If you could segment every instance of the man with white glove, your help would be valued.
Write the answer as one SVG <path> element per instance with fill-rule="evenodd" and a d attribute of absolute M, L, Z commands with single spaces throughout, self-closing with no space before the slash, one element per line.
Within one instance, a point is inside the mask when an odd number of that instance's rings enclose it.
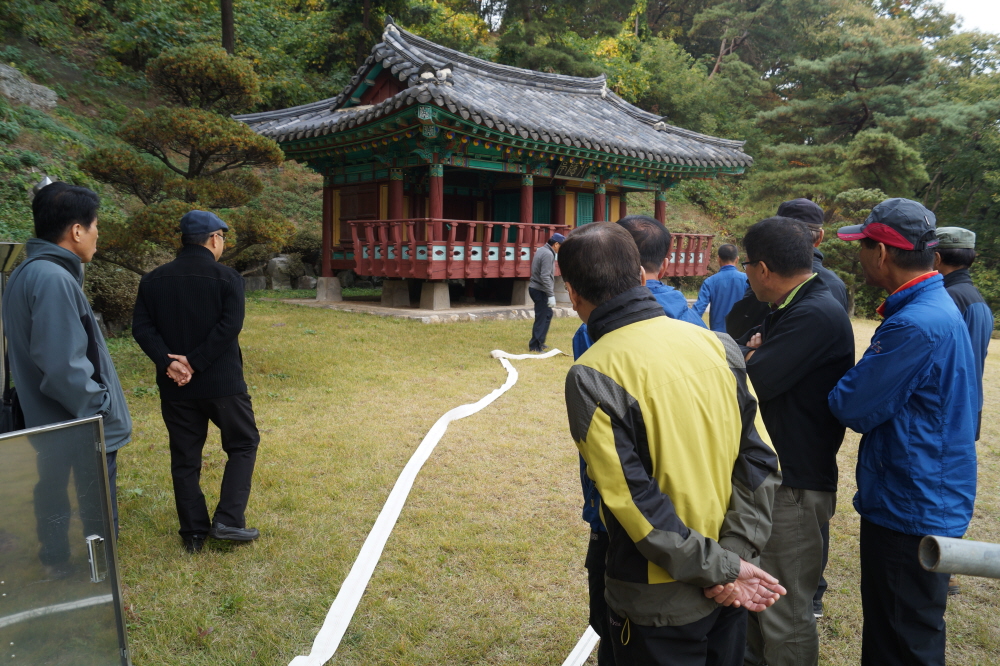
<path fill-rule="evenodd" d="M 546 244 L 537 249 L 532 260 L 529 288 L 529 294 L 534 304 L 535 315 L 532 330 L 532 337 L 529 343 L 529 351 L 540 352 L 547 348 L 545 341 L 553 313 L 552 309 L 556 303 L 554 292 L 554 270 L 556 257 L 561 243 L 566 239 L 562 234 L 554 233 Z"/>

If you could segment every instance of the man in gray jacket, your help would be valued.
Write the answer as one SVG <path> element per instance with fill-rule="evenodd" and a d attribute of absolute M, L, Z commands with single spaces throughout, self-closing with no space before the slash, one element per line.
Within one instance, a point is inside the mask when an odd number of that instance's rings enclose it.
<path fill-rule="evenodd" d="M 84 276 L 83 264 L 91 261 L 96 252 L 98 196 L 89 189 L 56 182 L 39 191 L 32 204 L 36 237 L 27 242 L 27 257 L 11 275 L 2 299 L 2 321 L 7 338 L 10 369 L 28 428 L 97 415 L 103 416 L 107 464 L 115 526 L 117 533 L 116 452 L 130 441 L 132 424 L 125 398 L 111 358 L 82 287 Z M 35 509 L 39 522 L 42 564 L 56 569 L 69 558 L 68 529 L 71 509 L 67 492 L 70 471 L 80 463 L 75 451 L 49 452 L 38 450 L 39 481 L 35 491 Z"/>
<path fill-rule="evenodd" d="M 540 352 L 547 348 L 545 341 L 553 313 L 552 309 L 556 302 L 554 292 L 554 271 L 556 255 L 561 244 L 566 238 L 561 234 L 555 232 L 546 244 L 536 250 L 531 265 L 531 275 L 529 283 L 529 294 L 534 304 L 534 320 L 532 330 L 532 337 L 529 343 L 529 351 Z"/>

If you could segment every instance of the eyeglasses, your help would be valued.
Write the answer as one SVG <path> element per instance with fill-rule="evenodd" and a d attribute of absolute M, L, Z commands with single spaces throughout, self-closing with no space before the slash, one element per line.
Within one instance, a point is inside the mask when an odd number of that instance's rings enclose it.
<path fill-rule="evenodd" d="M 758 260 L 754 261 L 747 261 L 741 262 L 741 265 L 745 273 L 747 265 L 754 265 L 760 263 L 761 260 Z"/>
<path fill-rule="evenodd" d="M 210 235 L 213 236 L 215 236 L 220 238 L 224 243 L 225 241 L 225 235 L 221 233 L 214 233 Z"/>

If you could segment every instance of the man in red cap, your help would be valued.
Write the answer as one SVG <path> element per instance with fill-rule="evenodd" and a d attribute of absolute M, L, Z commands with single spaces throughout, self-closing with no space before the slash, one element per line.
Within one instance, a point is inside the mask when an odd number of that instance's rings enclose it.
<path fill-rule="evenodd" d="M 933 267 L 937 244 L 934 214 L 916 201 L 895 198 L 877 205 L 863 224 L 839 229 L 840 239 L 861 242 L 859 254 L 867 284 L 880 287 L 890 294 L 877 311 L 885 318 L 858 364 L 843 377 L 829 395 L 830 410 L 844 425 L 863 434 L 856 471 L 858 491 L 853 504 L 860 515 L 861 587 L 864 620 L 862 650 L 862 666 L 943 666 L 945 662 L 945 611 L 949 575 L 925 571 L 918 562 L 918 546 L 923 535 L 962 538 L 971 520 L 976 490 L 975 434 L 978 409 L 976 359 L 965 324 L 940 275 Z"/>

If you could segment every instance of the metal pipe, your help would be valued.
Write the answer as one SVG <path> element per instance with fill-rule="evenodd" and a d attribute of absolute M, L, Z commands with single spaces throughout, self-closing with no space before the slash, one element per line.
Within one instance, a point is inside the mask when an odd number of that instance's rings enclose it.
<path fill-rule="evenodd" d="M 919 545 L 918 556 L 921 564 L 926 570 L 935 572 L 968 575 L 992 578 L 1000 578 L 1000 545 L 996 544 L 960 539 L 935 536 L 925 536 Z"/>

